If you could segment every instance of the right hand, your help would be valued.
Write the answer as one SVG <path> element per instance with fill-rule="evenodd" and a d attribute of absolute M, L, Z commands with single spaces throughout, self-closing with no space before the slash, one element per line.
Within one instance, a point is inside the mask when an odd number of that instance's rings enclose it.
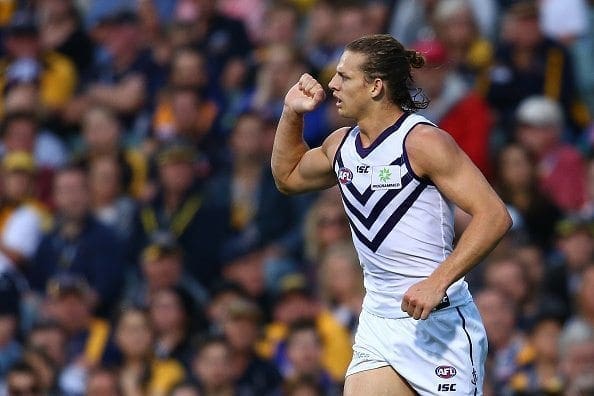
<path fill-rule="evenodd" d="M 318 105 L 324 101 L 326 95 L 324 90 L 320 83 L 314 79 L 310 74 L 304 73 L 297 83 L 289 90 L 285 97 L 285 106 L 289 108 L 298 114 L 302 114 L 313 111 Z"/>

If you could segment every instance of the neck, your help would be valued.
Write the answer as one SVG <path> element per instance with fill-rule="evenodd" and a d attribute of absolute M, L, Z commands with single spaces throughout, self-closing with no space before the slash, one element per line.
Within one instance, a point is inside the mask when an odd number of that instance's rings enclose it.
<path fill-rule="evenodd" d="M 377 109 L 376 111 L 371 111 L 368 115 L 358 120 L 358 125 L 363 139 L 362 141 L 365 146 L 369 145 L 385 130 L 395 123 L 404 113 L 404 111 L 395 105 L 388 105 Z"/>
<path fill-rule="evenodd" d="M 167 211 L 171 212 L 175 211 L 181 202 L 183 196 L 183 192 L 179 191 L 166 191 L 164 194 L 164 204 Z"/>

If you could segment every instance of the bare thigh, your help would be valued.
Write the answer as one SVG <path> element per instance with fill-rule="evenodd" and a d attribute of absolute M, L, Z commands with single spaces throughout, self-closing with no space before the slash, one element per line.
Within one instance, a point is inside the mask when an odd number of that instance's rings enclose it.
<path fill-rule="evenodd" d="M 375 396 L 414 396 L 416 394 L 407 382 L 390 366 L 386 366 L 375 369 L 359 372 L 348 376 L 345 381 L 344 391 L 343 396 L 360 396 L 364 395 Z"/>

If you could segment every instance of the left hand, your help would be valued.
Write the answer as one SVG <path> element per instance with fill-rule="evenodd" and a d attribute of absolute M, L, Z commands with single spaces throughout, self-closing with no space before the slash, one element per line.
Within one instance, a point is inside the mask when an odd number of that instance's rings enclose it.
<path fill-rule="evenodd" d="M 402 311 L 407 312 L 412 318 L 425 320 L 431 312 L 442 300 L 445 295 L 445 291 L 443 291 L 429 278 L 426 279 L 411 286 L 404 295 L 401 306 Z"/>

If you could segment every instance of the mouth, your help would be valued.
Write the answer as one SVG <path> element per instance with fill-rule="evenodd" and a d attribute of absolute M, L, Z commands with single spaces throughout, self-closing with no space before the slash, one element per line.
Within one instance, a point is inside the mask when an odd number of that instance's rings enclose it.
<path fill-rule="evenodd" d="M 342 100 L 338 98 L 337 97 L 336 105 L 337 107 L 341 107 L 342 103 Z"/>

